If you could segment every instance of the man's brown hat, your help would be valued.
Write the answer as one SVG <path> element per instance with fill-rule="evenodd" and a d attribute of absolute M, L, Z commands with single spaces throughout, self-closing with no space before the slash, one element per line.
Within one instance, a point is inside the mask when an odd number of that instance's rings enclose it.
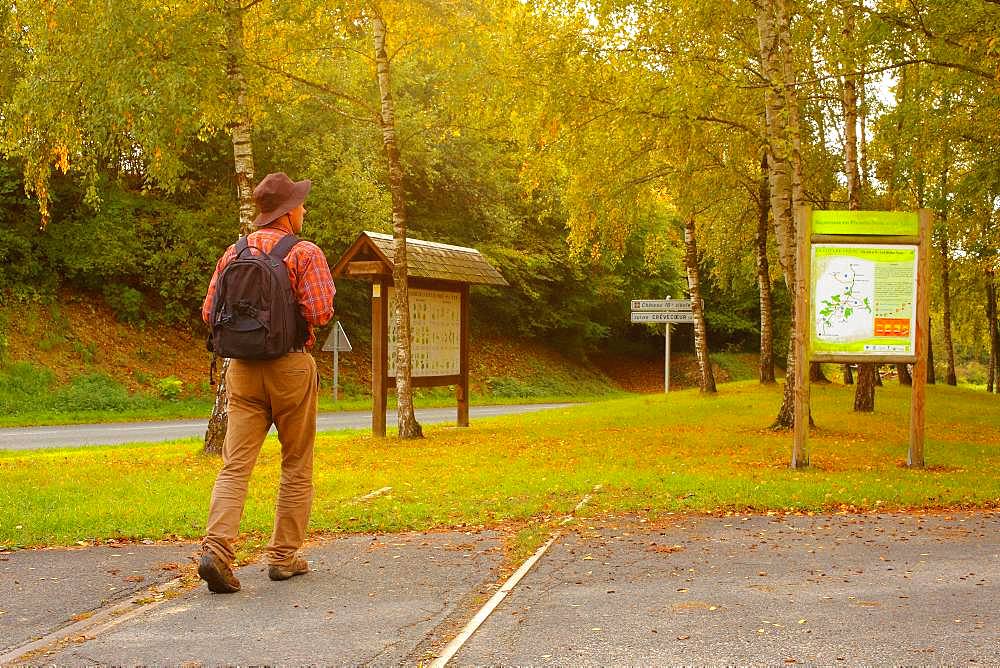
<path fill-rule="evenodd" d="M 263 227 L 291 211 L 304 202 L 311 188 L 311 180 L 306 180 L 294 182 L 283 172 L 267 174 L 254 189 L 252 197 L 260 213 L 251 224 L 255 227 Z"/>

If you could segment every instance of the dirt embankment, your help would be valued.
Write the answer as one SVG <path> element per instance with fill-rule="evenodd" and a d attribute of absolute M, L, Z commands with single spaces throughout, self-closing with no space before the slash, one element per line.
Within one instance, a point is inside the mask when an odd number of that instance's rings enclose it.
<path fill-rule="evenodd" d="M 204 330 L 200 327 L 149 324 L 131 325 L 119 322 L 111 309 L 98 300 L 71 294 L 54 303 L 17 303 L 0 308 L 0 333 L 6 338 L 3 363 L 26 361 L 51 369 L 60 383 L 85 373 L 104 373 L 126 386 L 131 391 L 148 390 L 165 377 L 179 378 L 190 391 L 207 391 L 211 355 L 204 347 Z M 539 342 L 476 337 L 470 351 L 470 374 L 474 389 L 484 390 L 498 379 L 513 379 L 526 385 L 544 385 L 545 378 L 560 378 L 565 385 L 589 388 L 608 385 L 632 392 L 658 392 L 663 390 L 663 358 L 644 358 L 596 353 L 586 362 L 570 359 Z M 368 345 L 356 341 L 354 352 L 339 355 L 341 386 L 354 385 L 360 392 L 370 386 L 371 363 Z M 697 387 L 699 374 L 696 359 L 690 354 L 674 353 L 671 360 L 671 388 Z M 315 352 L 323 379 L 333 378 L 333 356 L 329 353 Z M 717 382 L 726 380 L 725 370 L 715 366 Z"/>

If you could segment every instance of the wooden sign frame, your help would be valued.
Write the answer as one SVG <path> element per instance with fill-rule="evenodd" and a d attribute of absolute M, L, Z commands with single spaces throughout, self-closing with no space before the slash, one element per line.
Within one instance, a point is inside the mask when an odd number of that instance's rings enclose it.
<path fill-rule="evenodd" d="M 811 207 L 800 207 L 796 212 L 796 272 L 794 289 L 796 317 L 796 326 L 792 333 L 792 344 L 795 348 L 796 362 L 794 373 L 794 429 L 791 468 L 809 466 L 808 434 L 810 395 L 808 369 L 810 361 L 845 363 L 913 363 L 908 457 L 907 466 L 915 468 L 924 467 L 924 435 L 928 345 L 930 232 L 933 222 L 933 215 L 927 208 L 917 211 L 918 227 L 916 236 L 904 234 L 813 234 L 813 212 Z M 810 346 L 810 323 L 813 316 L 810 307 L 810 300 L 812 245 L 822 243 L 865 246 L 894 245 L 911 245 L 917 247 L 916 289 L 914 355 L 866 355 L 862 356 L 840 355 L 833 356 L 813 355 Z"/>
<path fill-rule="evenodd" d="M 386 411 L 389 386 L 395 386 L 395 378 L 388 375 L 389 321 L 390 302 L 387 289 L 394 284 L 390 278 L 381 278 L 372 283 L 372 386 L 373 404 L 372 427 L 373 435 L 381 437 L 386 435 Z M 469 427 L 469 313 L 470 285 L 414 278 L 408 280 L 408 288 L 456 292 L 460 294 L 460 337 L 459 370 L 458 375 L 432 376 L 411 376 L 412 388 L 456 385 L 457 426 Z"/>
<path fill-rule="evenodd" d="M 476 249 L 417 239 L 406 238 L 408 287 L 415 290 L 429 290 L 459 294 L 459 356 L 458 373 L 447 375 L 411 375 L 411 387 L 456 386 L 457 426 L 469 427 L 469 365 L 470 285 L 508 286 L 507 280 Z M 396 240 L 390 235 L 364 230 L 331 270 L 334 278 L 345 277 L 371 282 L 372 342 L 372 373 L 371 386 L 373 401 L 372 434 L 381 438 L 386 435 L 386 412 L 388 389 L 395 386 L 395 378 L 389 376 L 388 354 L 390 323 L 389 289 L 393 284 L 394 263 Z M 437 371 L 452 371 L 454 367 L 445 369 L 438 367 Z"/>

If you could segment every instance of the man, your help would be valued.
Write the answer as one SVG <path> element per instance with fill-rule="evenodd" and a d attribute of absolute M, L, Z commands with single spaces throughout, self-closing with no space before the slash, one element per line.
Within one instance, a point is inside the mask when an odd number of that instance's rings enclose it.
<path fill-rule="evenodd" d="M 198 574 L 215 593 L 238 592 L 240 584 L 230 568 L 235 554 L 231 543 L 237 536 L 251 473 L 265 437 L 272 423 L 276 426 L 282 450 L 281 474 L 272 539 L 267 547 L 270 580 L 283 580 L 309 572 L 307 561 L 296 555 L 305 538 L 312 499 L 312 470 L 318 394 L 318 375 L 315 361 L 307 350 L 315 343 L 314 327 L 325 325 L 332 317 L 335 288 L 326 258 L 315 244 L 300 240 L 287 254 L 284 261 L 302 320 L 298 341 L 304 344 L 273 360 L 232 359 L 227 372 L 228 426 L 223 448 L 223 466 L 214 485 Z M 284 236 L 301 232 L 305 211 L 304 202 L 311 187 L 310 180 L 294 182 L 284 173 L 268 174 L 252 192 L 259 214 L 252 224 L 257 230 L 248 235 L 248 245 L 269 253 Z M 220 275 L 236 254 L 235 243 L 220 257 L 203 305 L 202 316 L 209 325 Z"/>

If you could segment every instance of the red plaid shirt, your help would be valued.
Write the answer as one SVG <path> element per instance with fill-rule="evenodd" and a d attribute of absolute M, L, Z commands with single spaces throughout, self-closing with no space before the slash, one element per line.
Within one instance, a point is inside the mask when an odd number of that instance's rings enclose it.
<path fill-rule="evenodd" d="M 308 324 L 308 337 L 304 346 L 312 347 L 315 341 L 314 327 L 324 326 L 331 318 L 334 312 L 334 298 L 336 290 L 325 255 L 314 243 L 300 240 L 289 252 L 285 259 L 291 285 L 300 305 L 300 312 Z M 276 223 L 253 232 L 248 237 L 248 244 L 269 253 L 280 239 L 291 232 L 284 219 Z M 235 256 L 235 244 L 230 246 L 218 262 L 202 307 L 202 317 L 206 324 L 210 323 L 212 302 L 217 288 L 218 279 L 222 271 Z"/>

